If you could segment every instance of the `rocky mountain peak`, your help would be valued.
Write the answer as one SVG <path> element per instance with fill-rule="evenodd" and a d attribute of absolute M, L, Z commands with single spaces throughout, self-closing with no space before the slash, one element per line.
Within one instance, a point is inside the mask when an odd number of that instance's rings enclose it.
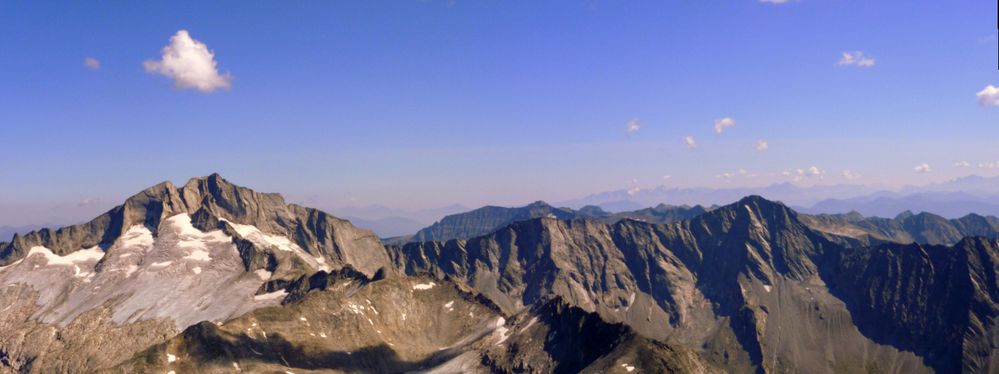
<path fill-rule="evenodd" d="M 388 257 L 378 238 L 369 231 L 353 227 L 350 223 L 317 210 L 287 204 L 281 195 L 274 193 L 262 193 L 233 184 L 216 173 L 208 176 L 192 178 L 182 187 L 178 188 L 169 181 L 152 186 L 130 197 L 121 205 L 86 223 L 62 228 L 57 230 L 45 229 L 19 236 L 0 250 L 0 267 L 24 257 L 31 248 L 44 247 L 61 256 L 83 249 L 95 247 L 108 248 L 130 228 L 138 225 L 143 226 L 156 236 L 159 228 L 165 219 L 180 214 L 191 216 L 193 226 L 203 231 L 225 229 L 228 234 L 245 242 L 243 254 L 246 271 L 267 267 L 276 260 L 270 257 L 288 255 L 289 250 L 270 250 L 265 248 L 274 244 L 262 239 L 255 245 L 247 240 L 251 236 L 286 243 L 277 247 L 288 249 L 295 248 L 316 259 L 312 267 L 324 268 L 350 264 L 370 276 L 388 263 Z"/>

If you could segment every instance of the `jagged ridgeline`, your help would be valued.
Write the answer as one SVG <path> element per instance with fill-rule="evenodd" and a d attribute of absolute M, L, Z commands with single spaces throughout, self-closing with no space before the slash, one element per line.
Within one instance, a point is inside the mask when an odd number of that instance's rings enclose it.
<path fill-rule="evenodd" d="M 996 372 L 997 258 L 999 251 L 991 218 L 949 220 L 903 216 L 889 222 L 854 216 L 802 216 L 781 204 L 752 195 L 728 206 L 707 208 L 659 206 L 622 215 L 590 207 L 575 211 L 539 203 L 516 209 L 490 207 L 447 218 L 396 245 L 384 246 L 374 234 L 320 211 L 286 203 L 279 195 L 254 192 L 214 176 L 193 179 L 180 189 L 168 183 L 153 186 L 89 223 L 17 236 L 0 251 L 0 372 L 422 372 L 600 372 L 823 372 Z"/>

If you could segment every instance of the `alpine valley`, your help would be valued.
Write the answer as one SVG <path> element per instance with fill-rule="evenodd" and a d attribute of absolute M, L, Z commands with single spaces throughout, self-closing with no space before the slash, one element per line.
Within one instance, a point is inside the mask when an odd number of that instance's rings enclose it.
<path fill-rule="evenodd" d="M 84 224 L 29 232 L 0 243 L 0 373 L 304 373 L 413 372 L 436 373 L 942 373 L 999 371 L 999 219 L 975 215 L 949 219 L 926 213 L 906 213 L 890 219 L 850 214 L 806 215 L 754 194 L 722 206 L 660 206 L 615 214 L 590 205 L 575 211 L 538 202 L 523 208 L 488 207 L 449 216 L 411 236 L 382 240 L 372 232 L 318 210 L 287 203 L 280 195 L 250 191 L 213 174 L 176 186 L 167 181 L 135 194 L 122 204 Z"/>

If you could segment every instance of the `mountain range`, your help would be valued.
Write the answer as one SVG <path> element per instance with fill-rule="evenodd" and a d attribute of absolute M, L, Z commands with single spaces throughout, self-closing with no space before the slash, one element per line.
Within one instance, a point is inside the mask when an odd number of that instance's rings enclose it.
<path fill-rule="evenodd" d="M 993 372 L 999 369 L 999 281 L 999 242 L 994 237 L 996 219 L 977 215 L 953 220 L 929 215 L 905 214 L 890 220 L 866 218 L 859 214 L 810 216 L 756 195 L 711 208 L 662 206 L 645 211 L 647 218 L 621 217 L 590 206 L 578 211 L 534 203 L 523 211 L 504 211 L 489 207 L 464 217 L 444 219 L 418 239 L 384 246 L 375 234 L 318 210 L 286 203 L 280 195 L 252 191 L 213 175 L 192 179 L 180 188 L 166 181 L 130 197 L 123 204 L 85 224 L 27 233 L 0 245 L 0 371 L 19 372 L 470 372 L 609 373 L 652 372 L 892 372 Z"/>
<path fill-rule="evenodd" d="M 868 186 L 851 184 L 800 186 L 789 182 L 760 187 L 720 188 L 679 188 L 662 186 L 649 189 L 635 189 L 611 191 L 593 194 L 580 198 L 557 202 L 556 205 L 577 208 L 589 205 L 598 206 L 611 211 L 627 211 L 664 203 L 675 205 L 706 205 L 725 204 L 745 196 L 759 195 L 775 201 L 780 201 L 804 213 L 823 214 L 848 213 L 854 210 L 868 216 L 892 217 L 907 210 L 915 212 L 931 212 L 949 218 L 956 218 L 973 213 L 985 215 L 999 215 L 999 177 L 984 177 L 972 175 L 949 181 L 922 186 L 905 186 L 896 190 L 884 190 Z"/>

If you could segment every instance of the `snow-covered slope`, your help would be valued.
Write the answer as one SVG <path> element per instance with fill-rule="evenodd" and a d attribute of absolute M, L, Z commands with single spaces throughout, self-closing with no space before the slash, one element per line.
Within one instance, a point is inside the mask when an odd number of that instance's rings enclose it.
<path fill-rule="evenodd" d="M 198 322 L 224 320 L 258 307 L 275 304 L 275 300 L 256 300 L 253 295 L 272 274 L 263 269 L 259 272 L 245 272 L 238 251 L 231 238 L 220 230 L 205 233 L 193 227 L 188 214 L 179 214 L 166 219 L 155 237 L 150 230 L 140 225 L 132 226 L 106 251 L 96 247 L 60 256 L 41 246 L 33 247 L 26 257 L 0 271 L 0 286 L 22 283 L 29 285 L 39 293 L 36 313 L 32 316 L 43 322 L 65 326 L 82 313 L 104 305 L 111 310 L 113 323 L 121 324 L 153 319 L 167 319 L 173 321 L 179 330 Z"/>
<path fill-rule="evenodd" d="M 388 264 L 385 249 L 370 231 L 354 228 L 350 223 L 319 211 L 285 203 L 279 195 L 258 193 L 229 183 L 217 175 L 193 179 L 180 189 L 167 182 L 150 188 L 128 199 L 124 204 L 87 223 L 56 230 L 43 230 L 16 237 L 11 243 L 0 243 L 0 338 L 0 371 L 94 371 L 118 362 L 199 322 L 221 323 L 266 306 L 279 305 L 288 293 L 282 286 L 322 271 L 327 272 L 347 266 L 371 276 Z"/>

